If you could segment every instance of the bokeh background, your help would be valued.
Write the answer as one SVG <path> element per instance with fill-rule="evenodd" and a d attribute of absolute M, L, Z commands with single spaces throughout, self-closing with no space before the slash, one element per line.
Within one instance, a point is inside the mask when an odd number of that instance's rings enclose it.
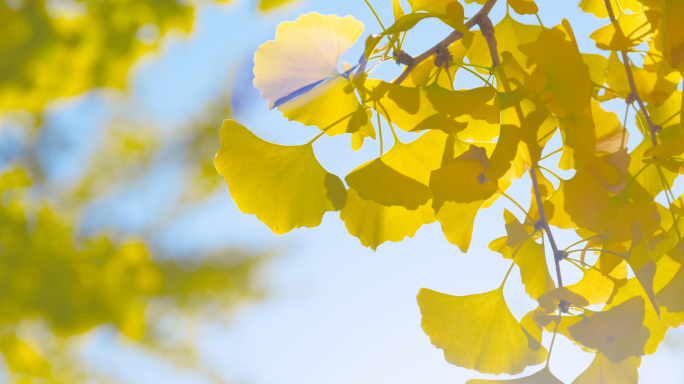
<path fill-rule="evenodd" d="M 309 12 L 352 16 L 366 24 L 364 35 L 382 30 L 364 0 L 227 0 L 3 0 L 0 4 L 0 354 L 0 383 L 243 383 L 247 384 L 458 383 L 484 375 L 447 364 L 420 328 L 420 313 L 414 297 L 422 286 L 457 296 L 488 291 L 498 286 L 510 263 L 486 248 L 490 241 L 504 235 L 503 207 L 520 216 L 513 204 L 502 199 L 478 215 L 471 249 L 467 255 L 445 241 L 437 223 L 422 227 L 413 239 L 383 245 L 374 253 L 348 234 L 337 213 L 327 213 L 321 226 L 276 236 L 253 216 L 240 213 L 213 165 L 222 119 L 234 118 L 268 141 L 294 145 L 312 139 L 318 129 L 287 121 L 277 110 L 270 111 L 252 84 L 253 54 L 259 45 L 274 38 L 277 24 Z M 641 383 L 684 383 L 684 329 L 671 329 L 655 356 L 644 357 L 640 371 Z M 569 18 L 583 52 L 603 54 L 587 36 L 607 23 L 579 10 L 576 0 L 537 0 L 543 25 L 553 26 Z M 378 154 L 377 142 L 367 142 L 359 152 L 351 151 L 349 135 L 317 140 L 315 153 L 326 169 L 341 176 Z M 594 359 L 560 336 L 554 347 L 550 369 L 568 384 Z M 440 21 L 425 20 L 407 36 L 404 48 L 415 56 L 450 33 Z M 534 307 L 515 272 L 504 290 L 510 308 L 518 319 Z M 515 182 L 508 193 L 522 203 L 528 202 L 531 184 L 525 179 Z M 393 22 L 390 0 L 370 1 L 387 26 Z M 372 75 L 390 81 L 402 70 L 389 61 Z M 480 81 L 464 71 L 457 71 L 456 88 L 472 88 Z M 631 149 L 642 139 L 632 116 L 628 122 Z M 354 64 L 362 51 L 362 38 L 342 58 Z M 626 105 L 617 99 L 604 105 L 623 119 Z M 503 0 L 490 13 L 495 24 L 506 14 Z M 563 269 L 568 284 L 579 279 L 576 269 Z M 560 232 L 559 244 L 574 242 L 574 234 Z M 549 152 L 561 145 L 558 133 L 547 146 Z M 513 15 L 519 21 L 536 25 L 536 18 Z M 466 15 L 474 15 L 479 5 L 466 5 Z M 675 195 L 684 192 L 682 182 L 674 185 Z M 412 140 L 415 136 L 399 132 L 401 139 Z M 523 375 L 539 370 L 530 366 Z"/>

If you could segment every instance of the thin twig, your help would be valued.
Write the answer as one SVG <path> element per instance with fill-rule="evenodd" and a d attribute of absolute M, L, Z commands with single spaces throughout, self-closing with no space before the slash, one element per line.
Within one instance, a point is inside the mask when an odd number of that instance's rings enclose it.
<path fill-rule="evenodd" d="M 418 56 L 414 57 L 410 64 L 405 69 L 400 76 L 395 79 L 393 83 L 396 84 L 401 84 L 412 71 L 421 63 L 426 60 L 435 53 L 440 46 L 448 46 L 454 42 L 464 37 L 463 33 L 459 31 L 454 31 L 439 43 Z M 479 15 L 483 14 L 487 15 L 498 0 L 488 0 L 478 13 L 465 23 L 466 27 L 470 30 L 477 23 Z"/>
<path fill-rule="evenodd" d="M 561 253 L 559 251 L 547 220 L 541 197 L 539 185 L 536 174 L 535 170 L 531 169 L 529 172 L 533 185 L 537 204 L 541 222 L 544 227 L 546 234 L 549 239 L 554 255 L 554 260 L 557 274 L 557 278 L 559 287 L 563 287 L 562 278 L 560 268 L 560 257 Z"/>
<path fill-rule="evenodd" d="M 652 123 L 649 112 L 647 110 L 638 92 L 630 65 L 630 61 L 626 51 L 622 50 L 621 53 L 630 85 L 631 91 L 639 105 L 642 113 L 648 125 L 653 145 L 657 146 L 656 132 L 657 134 L 656 126 Z M 621 28 L 617 22 L 611 5 L 609 0 L 604 0 L 611 22 L 614 26 L 618 34 L 624 36 L 624 34 L 621 30 Z"/>

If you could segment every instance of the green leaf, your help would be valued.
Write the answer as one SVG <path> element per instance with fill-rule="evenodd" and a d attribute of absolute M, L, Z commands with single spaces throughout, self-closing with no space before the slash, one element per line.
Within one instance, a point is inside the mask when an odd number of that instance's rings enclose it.
<path fill-rule="evenodd" d="M 338 177 L 326 171 L 317 160 L 314 154 L 312 144 L 284 146 L 263 141 L 243 126 L 233 120 L 225 120 L 221 130 L 221 147 L 216 155 L 215 164 L 218 171 L 226 180 L 232 198 L 242 212 L 254 214 L 276 234 L 283 234 L 300 227 L 314 227 L 320 224 L 324 213 L 330 211 L 337 211 L 343 208 L 347 197 L 343 183 Z"/>

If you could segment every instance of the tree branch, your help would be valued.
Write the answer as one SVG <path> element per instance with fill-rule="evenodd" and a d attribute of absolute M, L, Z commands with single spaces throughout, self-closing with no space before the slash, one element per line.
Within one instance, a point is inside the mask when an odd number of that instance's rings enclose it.
<path fill-rule="evenodd" d="M 621 53 L 631 90 L 631 95 L 626 99 L 635 98 L 639 105 L 642 113 L 648 124 L 653 146 L 657 145 L 656 133 L 658 129 L 651 121 L 650 115 L 643 102 L 638 92 L 630 65 L 630 61 L 628 57 L 627 52 L 623 50 Z M 616 32 L 624 36 L 624 34 L 621 30 L 621 28 L 617 22 L 611 5 L 609 0 L 604 0 L 610 19 L 616 30 Z"/>
<path fill-rule="evenodd" d="M 439 43 L 418 56 L 414 57 L 409 65 L 407 65 L 405 69 L 399 77 L 392 82 L 395 84 L 401 84 L 412 71 L 421 63 L 437 52 L 437 49 L 441 46 L 445 46 L 447 47 L 454 42 L 464 37 L 464 34 L 458 31 L 454 31 Z M 470 29 L 478 23 L 480 15 L 487 15 L 491 10 L 497 1 L 498 0 L 487 0 L 479 12 L 470 19 L 465 24 L 468 29 Z"/>
<path fill-rule="evenodd" d="M 548 237 L 553 251 L 558 283 L 559 287 L 563 287 L 562 278 L 560 268 L 560 260 L 564 252 L 558 249 L 546 217 L 541 197 L 540 190 L 535 170 L 531 169 L 529 172 L 533 185 L 541 223 L 543 226 Z"/>
<path fill-rule="evenodd" d="M 563 287 L 562 277 L 560 267 L 560 261 L 565 253 L 564 251 L 559 251 L 547 220 L 541 196 L 539 185 L 536 174 L 536 170 L 534 168 L 529 171 L 533 185 L 540 218 L 540 222 L 544 229 L 551 245 L 553 252 L 558 284 L 560 288 Z M 486 13 L 482 13 L 476 16 L 477 21 L 488 44 L 494 67 L 500 64 L 499 59 L 496 40 L 493 26 Z M 504 72 L 502 73 L 501 82 L 505 90 L 510 91 L 510 86 Z M 523 120 L 524 115 L 519 105 L 515 107 L 518 115 L 521 122 Z M 567 309 L 560 308 L 563 312 L 567 312 Z"/>

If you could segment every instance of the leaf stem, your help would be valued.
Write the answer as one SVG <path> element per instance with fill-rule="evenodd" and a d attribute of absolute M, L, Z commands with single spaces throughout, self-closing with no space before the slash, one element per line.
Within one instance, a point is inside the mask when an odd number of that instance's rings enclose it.
<path fill-rule="evenodd" d="M 380 152 L 380 156 L 382 156 L 384 152 L 383 147 L 383 143 L 382 128 L 381 124 L 380 113 L 376 111 L 377 118 L 378 124 L 379 136 Z"/>
<path fill-rule="evenodd" d="M 455 64 L 458 66 L 466 70 L 472 74 L 479 78 L 494 89 L 497 94 L 498 92 L 494 86 L 487 80 L 482 77 L 481 75 L 467 67 L 460 64 Z"/>
<path fill-rule="evenodd" d="M 541 161 L 552 156 L 553 155 L 562 151 L 563 149 L 564 148 L 560 148 L 542 157 L 539 161 Z"/>
<path fill-rule="evenodd" d="M 435 53 L 440 46 L 448 46 L 454 42 L 464 37 L 463 33 L 455 30 L 443 40 L 418 56 L 414 57 L 411 64 L 407 65 L 405 69 L 400 76 L 395 79 L 393 83 L 397 84 L 401 84 L 410 73 L 421 63 L 426 60 Z M 472 28 L 476 24 L 480 14 L 488 14 L 497 1 L 498 0 L 487 0 L 479 12 L 466 22 L 465 24 L 468 29 Z"/>
<path fill-rule="evenodd" d="M 549 225 L 546 216 L 545 211 L 541 197 L 539 185 L 535 171 L 532 168 L 529 172 L 532 181 L 541 222 L 546 232 L 546 234 L 549 239 L 554 255 L 554 260 L 555 264 L 558 283 L 559 287 L 563 287 L 563 285 L 560 267 L 560 254 Z"/>
<path fill-rule="evenodd" d="M 553 348 L 555 341 L 556 336 L 557 334 L 557 330 L 560 322 L 561 321 L 557 322 L 556 323 L 553 334 L 552 340 L 550 345 L 546 363 L 546 367 L 548 367 L 550 362 L 550 359 Z M 559 316 L 560 318 L 560 314 L 559 312 Z"/>
<path fill-rule="evenodd" d="M 515 264 L 516 263 L 512 263 L 504 278 L 504 279 L 499 289 L 502 289 L 505 284 L 505 283 L 511 272 Z"/>
<path fill-rule="evenodd" d="M 599 235 L 595 235 L 587 238 L 582 239 L 570 245 L 563 250 L 567 251 L 570 248 L 581 243 L 592 239 L 595 238 L 599 237 Z"/>
<path fill-rule="evenodd" d="M 545 171 L 549 173 L 555 177 L 560 181 L 564 181 L 565 180 L 547 168 L 539 165 L 537 165 L 538 168 Z"/>
<path fill-rule="evenodd" d="M 631 67 L 629 58 L 626 51 L 622 50 L 621 53 L 632 93 L 639 105 L 642 113 L 648 125 L 653 146 L 657 145 L 656 133 L 657 133 L 655 125 L 651 121 L 650 115 L 644 104 L 643 100 L 641 98 L 637 89 Z M 625 36 L 616 20 L 610 0 L 604 0 L 608 14 L 617 34 L 625 38 Z"/>
<path fill-rule="evenodd" d="M 306 144 L 312 144 L 327 132 L 324 130 L 317 135 L 310 141 Z"/>
<path fill-rule="evenodd" d="M 682 113 L 682 109 L 671 116 L 660 124 L 662 126 L 666 124 L 674 118 Z"/>
<path fill-rule="evenodd" d="M 539 13 L 535 13 L 535 15 L 541 27 L 545 27 L 544 26 L 541 19 L 538 14 Z"/>
<path fill-rule="evenodd" d="M 500 189 L 499 189 L 498 193 L 509 200 L 517 206 L 526 216 L 530 221 L 533 225 L 534 221 L 533 219 L 526 210 L 516 201 L 511 197 L 505 193 Z"/>
<path fill-rule="evenodd" d="M 620 253 L 605 250 L 601 249 L 588 248 L 584 248 L 584 249 L 573 250 L 567 251 L 568 254 L 573 253 L 586 251 L 590 251 L 611 254 L 619 256 L 623 258 L 625 257 L 625 255 Z"/>
<path fill-rule="evenodd" d="M 364 0 L 367 5 L 370 9 L 379 23 L 384 32 L 386 29 L 383 24 L 381 20 L 376 12 L 368 0 Z"/>

